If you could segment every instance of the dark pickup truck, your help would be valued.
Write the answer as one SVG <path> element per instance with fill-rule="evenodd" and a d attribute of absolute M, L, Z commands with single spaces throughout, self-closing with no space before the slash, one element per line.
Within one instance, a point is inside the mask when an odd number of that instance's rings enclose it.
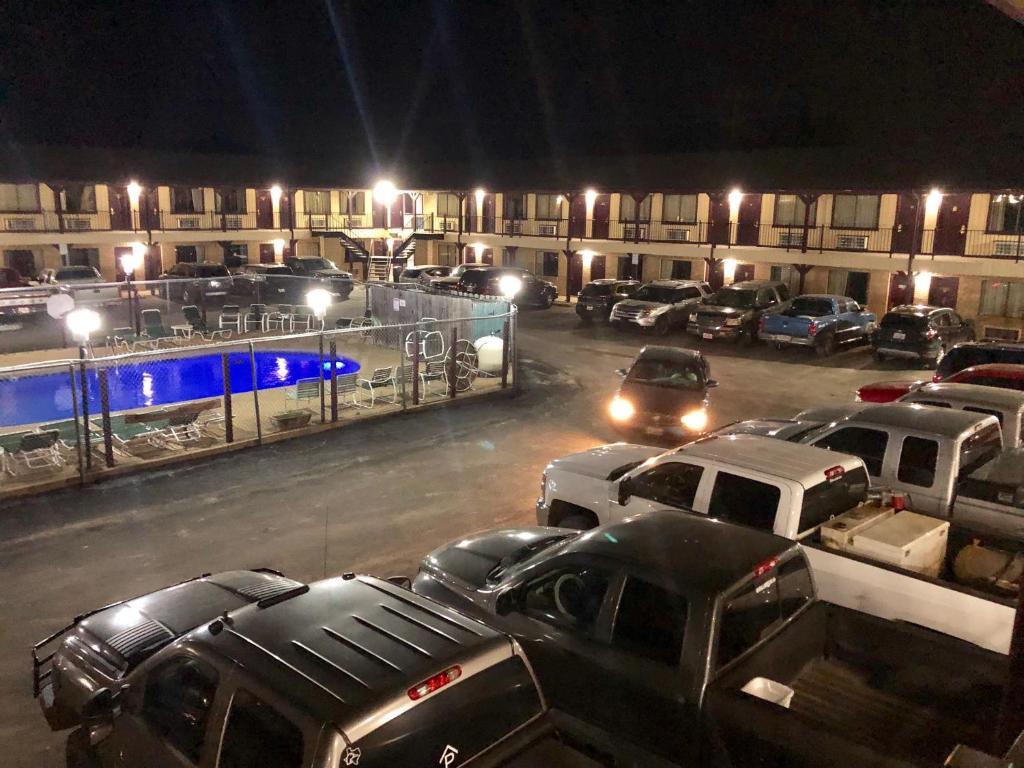
<path fill-rule="evenodd" d="M 267 570 L 209 574 L 81 616 L 33 649 L 33 687 L 52 729 L 76 728 L 68 738 L 67 763 L 72 768 L 107 766 L 231 768 L 337 768 L 420 765 L 453 767 L 558 765 L 551 756 L 566 749 L 552 739 L 542 696 L 518 644 L 506 635 L 388 581 L 350 574 L 306 585 Z"/>
<path fill-rule="evenodd" d="M 907 623 L 892 622 L 817 600 L 808 564 L 799 545 L 774 535 L 702 517 L 652 511 L 583 533 L 554 528 L 501 531 L 466 537 L 425 557 L 413 590 L 482 616 L 519 639 L 537 675 L 559 732 L 625 764 L 648 766 L 939 766 L 958 743 L 986 748 L 1007 671 L 1007 657 Z"/>

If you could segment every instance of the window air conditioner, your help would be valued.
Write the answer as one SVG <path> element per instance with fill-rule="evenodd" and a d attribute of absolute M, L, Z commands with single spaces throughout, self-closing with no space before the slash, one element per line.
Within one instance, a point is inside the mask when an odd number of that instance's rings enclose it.
<path fill-rule="evenodd" d="M 690 233 L 688 229 L 674 228 L 668 228 L 666 231 L 666 240 L 671 241 L 684 242 L 688 242 Z"/>
<path fill-rule="evenodd" d="M 779 245 L 782 247 L 801 247 L 803 244 L 803 231 L 783 231 L 779 233 Z"/>
<path fill-rule="evenodd" d="M 624 240 L 648 240 L 648 225 L 644 224 L 639 225 L 627 224 L 624 227 Z"/>
<path fill-rule="evenodd" d="M 538 224 L 538 234 L 542 236 L 555 236 L 557 233 L 557 224 Z"/>
<path fill-rule="evenodd" d="M 92 229 L 91 220 L 87 218 L 67 218 L 65 221 L 65 229 L 69 231 L 86 231 Z"/>
<path fill-rule="evenodd" d="M 225 228 L 230 229 L 242 229 L 242 216 L 224 216 L 224 224 Z"/>
<path fill-rule="evenodd" d="M 309 215 L 309 229 L 326 229 L 327 223 L 327 215 Z"/>
<path fill-rule="evenodd" d="M 200 229 L 200 219 L 197 217 L 184 217 L 177 219 L 178 229 L 190 229 L 195 230 Z"/>
<path fill-rule="evenodd" d="M 844 250 L 866 250 L 868 246 L 868 237 L 863 235 L 844 235 L 837 236 L 837 248 Z"/>
<path fill-rule="evenodd" d="M 32 231 L 36 229 L 36 224 L 34 219 L 30 218 L 8 218 L 6 221 L 8 231 Z"/>
<path fill-rule="evenodd" d="M 1019 253 L 1018 250 L 1018 241 L 1014 240 L 997 240 L 994 244 L 994 256 L 1013 257 L 1024 256 L 1024 243 L 1021 243 Z"/>

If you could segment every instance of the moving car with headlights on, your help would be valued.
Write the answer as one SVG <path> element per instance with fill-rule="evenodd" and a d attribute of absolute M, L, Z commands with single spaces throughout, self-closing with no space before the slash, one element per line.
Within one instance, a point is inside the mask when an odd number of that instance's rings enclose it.
<path fill-rule="evenodd" d="M 687 332 L 706 341 L 721 339 L 733 340 L 745 344 L 757 339 L 762 317 L 768 314 L 784 311 L 790 305 L 790 292 L 786 283 L 760 280 L 735 283 L 721 288 L 705 299 L 691 316 L 686 328 Z"/>
<path fill-rule="evenodd" d="M 782 348 L 793 345 L 813 348 L 819 356 L 830 356 L 843 344 L 868 342 L 876 324 L 876 316 L 849 297 L 833 295 L 803 295 L 795 298 L 789 307 L 780 312 L 763 314 L 760 321 L 759 338 Z"/>
<path fill-rule="evenodd" d="M 684 328 L 691 314 L 703 297 L 710 295 L 710 289 L 706 282 L 688 280 L 657 280 L 642 285 L 631 297 L 615 303 L 609 315 L 610 324 L 616 328 L 634 327 L 648 330 L 658 335 L 664 335 L 677 328 Z"/>
<path fill-rule="evenodd" d="M 982 748 L 987 744 L 1006 672 L 1006 657 L 904 622 L 888 621 L 816 598 L 814 579 L 800 545 L 768 533 L 690 514 L 654 511 L 580 534 L 554 528 L 496 531 L 463 538 L 426 556 L 412 589 L 481 616 L 518 639 L 537 674 L 557 729 L 621 766 L 939 766 L 959 742 Z"/>
<path fill-rule="evenodd" d="M 629 368 L 618 369 L 616 373 L 624 378 L 619 389 L 609 406 L 609 412 L 613 425 L 622 432 L 669 438 L 675 440 L 690 439 L 703 433 L 708 425 L 708 390 L 718 385 L 711 377 L 707 359 L 698 351 L 662 346 L 644 346 Z"/>
<path fill-rule="evenodd" d="M 68 766 L 226 766 L 272 768 L 339 768 L 410 765 L 499 766 L 550 731 L 540 691 L 518 643 L 496 630 L 387 581 L 350 574 L 305 585 L 269 571 L 232 571 L 198 578 L 85 614 L 34 650 L 33 687 L 52 729 L 76 728 L 68 742 Z M 36 659 L 42 647 L 55 647 L 52 656 Z"/>
<path fill-rule="evenodd" d="M 45 286 L 55 286 L 68 293 L 74 298 L 76 305 L 101 305 L 117 303 L 120 299 L 119 284 L 106 282 L 96 267 L 83 265 L 45 269 L 39 275 L 38 282 Z"/>
<path fill-rule="evenodd" d="M 576 313 L 584 324 L 596 321 L 607 321 L 614 306 L 621 301 L 631 298 L 641 286 L 640 282 L 635 280 L 603 279 L 590 281 L 577 295 Z"/>
<path fill-rule="evenodd" d="M 905 305 L 895 307 L 884 315 L 871 340 L 875 359 L 881 361 L 891 358 L 920 360 L 925 366 L 936 367 L 948 351 L 961 342 L 974 340 L 975 334 L 973 323 L 960 317 L 955 311 L 947 308 L 924 305 Z"/>

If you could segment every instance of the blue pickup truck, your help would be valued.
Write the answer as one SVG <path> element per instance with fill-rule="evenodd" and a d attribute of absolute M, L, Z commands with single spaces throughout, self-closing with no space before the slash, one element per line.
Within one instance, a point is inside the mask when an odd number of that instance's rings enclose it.
<path fill-rule="evenodd" d="M 856 301 L 848 297 L 833 295 L 803 295 L 795 298 L 787 309 L 779 313 L 762 315 L 759 333 L 759 339 L 775 343 L 778 348 L 793 345 L 813 347 L 820 356 L 829 356 L 842 344 L 868 341 L 877 324 L 876 314 L 862 308 Z"/>

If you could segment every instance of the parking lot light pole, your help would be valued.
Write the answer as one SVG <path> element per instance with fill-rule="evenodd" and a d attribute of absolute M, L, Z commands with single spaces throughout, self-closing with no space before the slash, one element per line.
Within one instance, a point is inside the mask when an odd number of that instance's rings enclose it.
<path fill-rule="evenodd" d="M 121 267 L 125 277 L 128 296 L 129 322 L 137 336 L 140 331 L 139 318 L 137 302 L 133 302 L 133 273 L 140 268 L 146 246 L 141 243 L 133 243 L 130 252 L 123 254 L 120 258 Z"/>
<path fill-rule="evenodd" d="M 319 341 L 319 380 L 320 402 L 320 422 L 324 423 L 326 419 L 326 405 L 324 379 L 324 339 L 325 317 L 328 308 L 332 300 L 331 294 L 326 290 L 321 288 L 315 288 L 306 293 L 306 301 L 320 324 Z M 332 359 L 332 368 L 334 364 Z"/>
<path fill-rule="evenodd" d="M 82 401 L 82 415 L 84 430 L 85 468 L 91 470 L 92 464 L 91 445 L 89 423 L 89 396 L 86 365 L 85 360 L 91 334 L 99 329 L 101 322 L 100 315 L 93 310 L 85 308 L 73 310 L 65 315 L 65 322 L 68 330 L 78 343 L 79 347 L 79 354 L 80 382 Z"/>

